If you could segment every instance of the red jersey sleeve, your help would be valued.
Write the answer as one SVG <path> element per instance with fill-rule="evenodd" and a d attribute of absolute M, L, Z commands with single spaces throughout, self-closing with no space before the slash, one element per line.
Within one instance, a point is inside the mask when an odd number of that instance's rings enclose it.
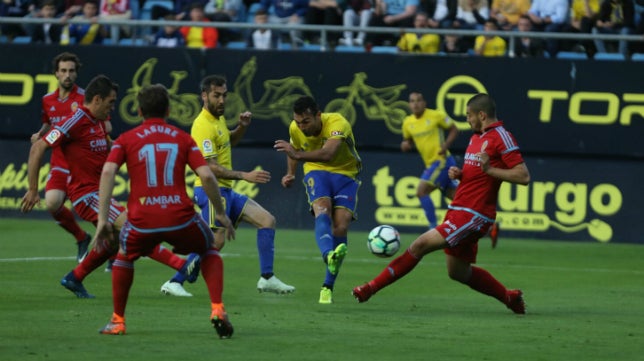
<path fill-rule="evenodd" d="M 196 143 L 192 137 L 188 136 L 186 140 L 189 144 L 188 164 L 193 171 L 202 166 L 206 166 L 207 163 L 202 154 Z"/>
<path fill-rule="evenodd" d="M 125 156 L 126 152 L 123 145 L 121 143 L 123 136 L 121 136 L 113 143 L 109 154 L 107 158 L 106 162 L 111 162 L 116 163 L 120 167 L 125 161 Z"/>

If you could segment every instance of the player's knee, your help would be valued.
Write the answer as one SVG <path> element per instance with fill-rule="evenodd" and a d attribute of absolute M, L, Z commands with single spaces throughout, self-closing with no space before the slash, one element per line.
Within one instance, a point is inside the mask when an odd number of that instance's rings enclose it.
<path fill-rule="evenodd" d="M 45 204 L 47 211 L 51 213 L 55 213 L 60 209 L 63 204 L 63 202 L 56 199 L 49 199 L 45 198 Z"/>

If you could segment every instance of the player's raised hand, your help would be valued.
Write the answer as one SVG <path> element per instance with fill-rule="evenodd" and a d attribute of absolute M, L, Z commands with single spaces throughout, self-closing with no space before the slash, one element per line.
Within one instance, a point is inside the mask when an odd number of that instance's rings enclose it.
<path fill-rule="evenodd" d="M 278 151 L 279 152 L 283 152 L 292 159 L 295 154 L 295 150 L 290 143 L 290 142 L 283 140 L 276 140 L 274 144 L 274 149 Z"/>
<path fill-rule="evenodd" d="M 243 127 L 247 127 L 250 125 L 252 116 L 252 113 L 248 111 L 241 113 L 239 117 L 239 125 Z"/>
<path fill-rule="evenodd" d="M 281 182 L 282 186 L 286 188 L 290 187 L 294 183 L 295 177 L 294 175 L 289 174 L 282 176 Z"/>
<path fill-rule="evenodd" d="M 21 212 L 26 213 L 30 212 L 40 201 L 40 198 L 37 190 L 28 190 L 22 199 L 21 204 Z"/>

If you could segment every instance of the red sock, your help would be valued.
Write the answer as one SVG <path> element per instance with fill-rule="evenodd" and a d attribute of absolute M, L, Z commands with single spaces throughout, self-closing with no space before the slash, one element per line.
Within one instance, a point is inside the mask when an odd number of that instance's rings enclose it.
<path fill-rule="evenodd" d="M 179 257 L 163 246 L 157 245 L 153 250 L 148 256 L 148 257 L 168 266 L 176 270 L 180 270 L 186 262 L 183 258 Z"/>
<path fill-rule="evenodd" d="M 112 267 L 112 282 L 113 304 L 113 312 L 119 316 L 124 317 L 125 310 L 130 290 L 133 282 L 134 274 L 134 264 L 126 259 L 119 253 Z"/>
<path fill-rule="evenodd" d="M 217 250 L 211 247 L 202 258 L 201 263 L 201 271 L 204 279 L 207 285 L 211 303 L 222 303 L 223 285 L 223 261 Z"/>
<path fill-rule="evenodd" d="M 380 274 L 369 283 L 374 293 L 401 278 L 408 273 L 420 262 L 421 258 L 417 258 L 410 253 L 407 249 L 403 254 L 392 261 L 389 264 Z"/>
<path fill-rule="evenodd" d="M 466 284 L 473 289 L 477 291 L 495 298 L 499 300 L 500 302 L 505 303 L 507 289 L 487 271 L 479 267 L 471 266 L 472 272 L 470 279 Z"/>
<path fill-rule="evenodd" d="M 77 242 L 80 242 L 84 240 L 86 236 L 86 233 L 77 223 L 73 213 L 67 208 L 63 204 L 59 209 L 51 213 L 53 217 L 61 227 L 74 236 Z"/>
<path fill-rule="evenodd" d="M 116 250 L 104 250 L 100 253 L 96 252 L 94 248 L 91 248 L 84 260 L 72 271 L 75 277 L 80 281 L 81 281 L 90 273 L 99 267 L 104 263 L 118 251 Z"/>

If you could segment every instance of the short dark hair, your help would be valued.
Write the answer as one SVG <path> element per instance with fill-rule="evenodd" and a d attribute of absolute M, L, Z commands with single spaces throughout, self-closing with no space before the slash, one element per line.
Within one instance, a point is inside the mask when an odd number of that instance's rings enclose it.
<path fill-rule="evenodd" d="M 107 98 L 111 93 L 113 91 L 117 92 L 119 87 L 119 86 L 108 77 L 104 75 L 98 75 L 91 80 L 85 89 L 85 103 L 89 104 L 96 95 L 103 99 Z"/>
<path fill-rule="evenodd" d="M 69 52 L 63 52 L 54 57 L 52 61 L 52 67 L 54 71 L 54 74 L 57 70 L 58 72 L 59 64 L 62 62 L 71 61 L 75 63 L 76 67 L 76 69 L 77 73 L 82 65 L 79 58 L 76 54 Z"/>
<path fill-rule="evenodd" d="M 299 115 L 303 114 L 307 114 L 316 115 L 319 111 L 318 106 L 313 97 L 309 96 L 302 96 L 295 101 L 293 107 L 293 112 Z"/>
<path fill-rule="evenodd" d="M 482 111 L 489 117 L 496 118 L 496 105 L 494 99 L 489 95 L 485 93 L 479 93 L 474 96 L 467 101 L 467 106 L 470 106 L 471 110 L 475 112 Z"/>
<path fill-rule="evenodd" d="M 137 99 L 142 116 L 146 119 L 149 118 L 163 118 L 167 116 L 169 105 L 169 95 L 165 86 L 161 84 L 155 84 L 151 85 L 147 85 L 140 89 L 137 95 Z"/>
<path fill-rule="evenodd" d="M 221 86 L 226 85 L 227 82 L 225 77 L 222 75 L 209 75 L 202 80 L 200 85 L 201 91 L 202 92 L 209 92 L 213 85 L 214 86 Z"/>

